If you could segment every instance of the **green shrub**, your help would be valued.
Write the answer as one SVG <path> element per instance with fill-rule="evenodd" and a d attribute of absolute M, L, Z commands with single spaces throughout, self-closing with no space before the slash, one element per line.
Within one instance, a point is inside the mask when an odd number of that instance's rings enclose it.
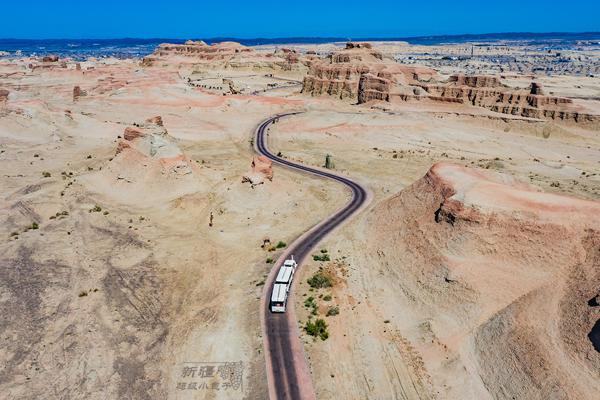
<path fill-rule="evenodd" d="M 327 329 L 327 325 L 324 320 L 319 318 L 313 322 L 309 320 L 306 324 L 304 328 L 307 334 L 314 337 L 318 337 L 322 340 L 326 340 L 329 336 Z"/>
<path fill-rule="evenodd" d="M 324 253 L 320 255 L 317 255 L 319 254 L 313 255 L 313 260 L 316 261 L 322 261 L 320 262 L 330 261 L 330 257 L 329 254 L 325 253 Z"/>
<path fill-rule="evenodd" d="M 330 295 L 325 295 L 323 298 L 324 301 L 330 301 L 332 300 L 332 296 Z"/>
<path fill-rule="evenodd" d="M 310 278 L 307 281 L 310 287 L 318 289 L 321 288 L 331 287 L 332 286 L 332 282 L 330 277 L 324 273 L 322 272 L 317 272 Z"/>
<path fill-rule="evenodd" d="M 308 308 L 312 307 L 316 304 L 314 298 L 315 297 L 309 296 L 304 302 L 304 306 Z"/>
<path fill-rule="evenodd" d="M 285 242 L 281 241 L 279 241 L 276 245 L 276 247 L 277 249 L 284 248 L 288 245 Z"/>
<path fill-rule="evenodd" d="M 329 308 L 326 314 L 328 316 L 334 316 L 339 314 L 339 307 L 337 306 L 333 306 Z"/>
<path fill-rule="evenodd" d="M 274 261 L 273 259 L 269 257 L 269 258 L 266 259 L 266 263 L 268 264 L 272 264 Z"/>
<path fill-rule="evenodd" d="M 36 222 L 32 222 L 31 227 L 30 225 L 30 229 L 39 229 L 39 224 Z"/>

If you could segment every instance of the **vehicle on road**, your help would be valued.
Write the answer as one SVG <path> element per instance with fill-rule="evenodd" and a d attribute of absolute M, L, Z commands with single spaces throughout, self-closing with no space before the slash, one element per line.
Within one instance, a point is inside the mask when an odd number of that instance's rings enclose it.
<path fill-rule="evenodd" d="M 276 313 L 285 313 L 286 309 L 288 294 L 288 285 L 285 284 L 275 283 L 272 291 L 270 305 L 271 312 Z"/>
<path fill-rule="evenodd" d="M 290 259 L 286 259 L 280 268 L 276 277 L 271 296 L 270 306 L 271 312 L 285 312 L 288 294 L 291 289 L 293 279 L 297 266 L 296 262 L 292 256 Z"/>

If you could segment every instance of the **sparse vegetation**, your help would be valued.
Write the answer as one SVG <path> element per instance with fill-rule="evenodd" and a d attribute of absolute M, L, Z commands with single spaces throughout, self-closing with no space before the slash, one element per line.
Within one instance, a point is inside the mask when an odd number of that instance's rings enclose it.
<path fill-rule="evenodd" d="M 54 215 L 50 216 L 49 219 L 55 219 L 61 217 L 67 216 L 70 214 L 66 211 L 61 211 L 63 212 L 58 212 Z"/>
<path fill-rule="evenodd" d="M 47 171 L 43 171 L 42 174 L 42 175 L 44 178 L 48 178 L 51 177 L 51 173 Z"/>
<path fill-rule="evenodd" d="M 334 316 L 339 314 L 339 307 L 337 306 L 331 306 L 327 311 L 326 315 L 329 316 Z"/>
<path fill-rule="evenodd" d="M 9 235 L 12 237 L 18 236 L 20 234 L 17 232 L 13 232 Z"/>
<path fill-rule="evenodd" d="M 86 291 L 81 291 L 78 296 L 79 297 L 84 297 L 88 296 L 88 292 Z"/>
<path fill-rule="evenodd" d="M 35 230 L 39 229 L 39 225 L 38 223 L 34 221 L 30 226 L 29 229 L 31 229 Z"/>
<path fill-rule="evenodd" d="M 326 340 L 329 336 L 329 332 L 327 330 L 327 324 L 324 320 L 319 318 L 314 321 L 307 321 L 304 328 L 307 334 L 314 337 L 318 337 L 322 340 Z"/>
<path fill-rule="evenodd" d="M 92 212 L 101 212 L 102 210 L 102 208 L 100 206 L 96 205 L 88 211 L 91 213 Z"/>
<path fill-rule="evenodd" d="M 284 248 L 288 245 L 285 242 L 281 241 L 279 241 L 276 245 L 276 247 L 277 249 Z"/>
<path fill-rule="evenodd" d="M 269 256 L 266 260 L 267 265 L 268 264 L 271 264 L 275 261 L 270 257 Z"/>
<path fill-rule="evenodd" d="M 323 262 L 330 261 L 330 257 L 329 254 L 325 253 L 320 255 L 317 254 L 313 255 L 313 260 L 315 261 L 319 261 Z"/>
<path fill-rule="evenodd" d="M 313 276 L 307 280 L 307 282 L 311 288 L 319 289 L 322 288 L 331 287 L 332 285 L 332 281 L 330 276 L 320 271 L 316 273 Z"/>
<path fill-rule="evenodd" d="M 316 316 L 318 313 L 318 305 L 315 300 L 313 296 L 309 296 L 304 302 L 304 306 L 311 309 L 311 314 Z"/>
<path fill-rule="evenodd" d="M 332 296 L 330 295 L 325 295 L 323 298 L 324 301 L 330 301 L 332 300 Z"/>

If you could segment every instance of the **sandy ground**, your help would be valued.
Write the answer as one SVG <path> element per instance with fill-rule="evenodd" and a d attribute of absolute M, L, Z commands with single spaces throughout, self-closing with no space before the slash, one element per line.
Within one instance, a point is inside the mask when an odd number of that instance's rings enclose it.
<path fill-rule="evenodd" d="M 596 134 L 575 128 L 552 126 L 549 138 L 542 133 L 546 124 L 520 120 L 491 119 L 487 116 L 449 115 L 436 110 L 416 112 L 407 106 L 392 113 L 374 112 L 355 108 L 350 112 L 315 111 L 280 122 L 273 146 L 289 158 L 320 166 L 326 153 L 333 155 L 335 169 L 368 184 L 376 196 L 371 209 L 344 227 L 322 245 L 332 254 L 332 263 L 313 263 L 302 272 L 301 294 L 295 307 L 303 310 L 301 321 L 307 321 L 310 312 L 303 304 L 308 295 L 317 298 L 321 317 L 333 304 L 339 307 L 341 314 L 325 318 L 330 326 L 331 340 L 323 341 L 304 337 L 311 360 L 318 398 L 370 398 L 393 399 L 434 398 L 506 398 L 498 392 L 488 390 L 477 377 L 477 367 L 469 358 L 475 356 L 448 349 L 473 339 L 459 339 L 443 332 L 456 317 L 448 313 L 435 316 L 419 313 L 421 302 L 437 303 L 422 292 L 417 294 L 423 298 L 413 298 L 402 281 L 412 279 L 389 265 L 404 262 L 419 269 L 406 253 L 398 254 L 400 243 L 378 246 L 378 224 L 386 225 L 381 220 L 373 221 L 372 213 L 377 211 L 388 198 L 421 178 L 434 163 L 444 161 L 501 172 L 520 181 L 534 184 L 548 191 L 597 200 L 600 196 L 598 140 Z M 310 291 L 306 281 L 320 266 L 331 272 L 337 281 L 331 290 Z M 532 391 L 522 398 L 537 398 Z M 410 253 L 412 244 L 401 248 Z M 465 303 L 469 301 L 469 294 L 463 294 Z M 333 296 L 331 301 L 322 300 L 327 295 Z"/>
<path fill-rule="evenodd" d="M 0 106 L 0 266 L 0 389 L 6 398 L 84 398 L 265 399 L 267 394 L 258 310 L 264 277 L 281 250 L 270 251 L 260 248 L 264 238 L 288 243 L 338 208 L 349 196 L 337 185 L 274 167 L 274 181 L 253 187 L 241 182 L 253 156 L 251 139 L 255 126 L 269 114 L 300 109 L 306 113 L 281 120 L 270 132 L 271 147 L 288 158 L 321 167 L 330 153 L 337 171 L 365 184 L 375 195 L 370 207 L 328 238 L 322 247 L 331 253 L 331 263 L 308 262 L 300 273 L 296 305 L 301 325 L 310 317 L 304 299 L 314 296 L 331 334 L 325 342 L 304 336 L 318 399 L 382 399 L 549 398 L 543 387 L 567 386 L 555 398 L 593 398 L 580 389 L 597 371 L 580 359 L 581 352 L 565 347 L 575 360 L 536 358 L 540 349 L 550 351 L 560 345 L 541 347 L 526 341 L 527 331 L 502 332 L 485 328 L 500 323 L 521 328 L 538 306 L 551 315 L 578 308 L 543 306 L 544 295 L 557 304 L 561 299 L 544 290 L 526 301 L 517 300 L 532 293 L 538 279 L 548 286 L 558 281 L 566 293 L 572 293 L 595 264 L 589 262 L 579 275 L 570 269 L 543 270 L 544 264 L 568 259 L 566 250 L 538 260 L 519 263 L 463 290 L 438 298 L 427 274 L 434 262 L 463 240 L 485 237 L 482 231 L 464 228 L 450 244 L 443 240 L 452 232 L 438 225 L 420 224 L 399 213 L 409 206 L 424 212 L 435 205 L 404 197 L 396 204 L 397 194 L 405 191 L 439 161 L 495 172 L 550 192 L 595 201 L 600 198 L 600 137 L 580 127 L 512 117 L 466 106 L 422 102 L 358 106 L 324 97 L 315 99 L 298 93 L 298 87 L 273 88 L 286 82 L 256 71 L 141 68 L 136 61 L 88 61 L 77 72 L 74 67 L 27 70 L 27 61 L 0 63 L 0 86 L 10 91 L 7 103 Z M 115 156 L 125 128 L 159 115 L 176 146 L 194 165 L 192 174 L 174 177 L 164 172 L 165 161 Z M 542 80 L 548 90 L 597 106 L 598 78 L 548 77 Z M 380 233 L 416 231 L 433 237 L 430 258 L 417 258 L 413 246 L 420 241 Z M 533 369 L 534 382 L 509 366 L 520 358 L 559 365 L 549 373 Z M 321 266 L 335 278 L 333 288 L 311 291 L 305 281 Z M 560 245 L 560 234 L 543 236 L 535 249 Z M 230 78 L 243 95 L 224 95 L 223 77 Z M 531 271 L 521 286 L 509 278 L 521 269 Z M 579 378 L 563 373 L 566 367 L 588 371 Z M 538 317 L 532 327 L 537 338 L 545 325 Z M 332 305 L 339 305 L 340 315 L 324 317 Z M 506 78 L 510 86 L 521 86 L 524 78 Z M 460 255 L 467 259 L 481 249 L 474 246 Z M 88 93 L 74 101 L 73 86 Z M 497 283 L 504 291 L 497 297 L 490 288 Z M 509 237 L 507 230 L 498 230 L 497 238 Z M 405 51 L 402 44 L 385 53 Z M 281 78 L 302 80 L 291 72 Z M 513 377 L 519 385 L 507 390 Z M 496 347 L 489 345 L 502 333 Z M 556 317 L 562 325 L 570 320 Z"/>
<path fill-rule="evenodd" d="M 2 260 L 2 340 L 0 385 L 7 398 L 249 398 L 264 399 L 266 391 L 258 310 L 263 279 L 271 265 L 264 261 L 279 254 L 261 249 L 262 238 L 288 242 L 337 208 L 347 195 L 341 188 L 324 188 L 322 182 L 275 168 L 274 181 L 253 188 L 240 182 L 252 158 L 251 140 L 254 126 L 267 116 L 299 103 L 215 96 L 185 85 L 175 72 L 140 70 L 132 63 L 113 66 L 98 65 L 93 72 L 45 71 L 8 79 L 12 95 L 0 122 L 2 186 L 1 212 Z M 120 135 L 126 127 L 160 114 L 167 130 L 187 156 L 198 163 L 198 173 L 183 185 L 170 179 L 154 180 L 148 166 L 123 164 L 120 172 L 111 167 Z M 201 366 L 217 368 L 227 362 L 242 362 L 234 368 L 243 372 L 242 388 L 215 389 L 200 386 L 214 383 L 198 376 Z M 74 103 L 70 94 L 76 83 L 89 93 Z M 96 83 L 110 76 L 121 84 L 108 87 Z M 3 65 L 3 72 L 21 68 Z M 214 225 L 209 227 L 210 212 L 214 214 Z M 35 222 L 40 229 L 26 229 Z M 102 211 L 91 212 L 97 204 Z"/>

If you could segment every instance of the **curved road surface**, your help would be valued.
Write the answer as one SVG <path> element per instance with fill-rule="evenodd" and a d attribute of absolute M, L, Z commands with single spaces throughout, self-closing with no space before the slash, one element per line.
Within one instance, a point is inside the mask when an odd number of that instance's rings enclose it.
<path fill-rule="evenodd" d="M 271 313 L 269 309 L 269 303 L 273 282 L 277 272 L 277 266 L 281 265 L 284 259 L 290 255 L 294 256 L 300 267 L 306 257 L 322 239 L 365 205 L 371 199 L 367 191 L 360 185 L 347 178 L 322 170 L 301 165 L 278 157 L 269 151 L 266 143 L 268 127 L 283 117 L 300 113 L 286 113 L 273 116 L 261 123 L 256 130 L 255 145 L 256 151 L 270 159 L 275 163 L 298 171 L 323 177 L 346 185 L 352 191 L 352 199 L 341 209 L 304 234 L 288 247 L 287 251 L 279 258 L 266 281 L 261 304 L 261 316 L 270 400 L 291 399 L 316 399 L 309 370 L 301 341 L 293 304 L 293 290 L 291 291 L 286 314 Z"/>

